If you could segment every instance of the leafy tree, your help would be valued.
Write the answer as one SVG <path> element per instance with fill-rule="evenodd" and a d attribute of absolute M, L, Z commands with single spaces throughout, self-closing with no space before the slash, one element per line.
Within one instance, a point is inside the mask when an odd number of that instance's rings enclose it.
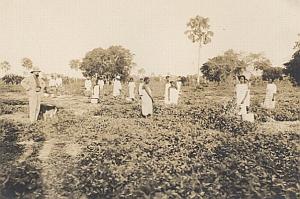
<path fill-rule="evenodd" d="M 263 72 L 262 79 L 265 80 L 273 79 L 273 80 L 277 79 L 281 79 L 283 74 L 283 68 L 279 67 L 270 67 L 263 70 Z"/>
<path fill-rule="evenodd" d="M 23 58 L 21 62 L 22 62 L 22 66 L 26 69 L 29 70 L 33 68 L 33 63 L 31 59 L 29 58 L 25 58 L 27 57 Z"/>
<path fill-rule="evenodd" d="M 144 68 L 141 68 L 137 71 L 140 76 L 146 75 L 145 74 L 146 72 Z"/>
<path fill-rule="evenodd" d="M 249 54 L 243 58 L 243 59 L 248 66 L 250 65 L 253 66 L 254 69 L 259 70 L 264 70 L 272 66 L 272 65 L 271 61 L 267 58 L 262 55 L 264 54 L 258 53 L 251 53 Z"/>
<path fill-rule="evenodd" d="M 8 63 L 10 62 L 4 61 L 0 63 L 0 70 L 4 73 L 6 73 L 9 69 L 10 71 L 11 65 Z"/>
<path fill-rule="evenodd" d="M 104 75 L 111 78 L 117 75 L 121 75 L 123 79 L 126 79 L 129 74 L 131 69 L 134 65 L 133 59 L 133 55 L 130 50 L 126 49 L 121 46 L 112 46 L 107 49 L 99 48 L 94 49 L 88 52 L 85 57 L 84 57 L 80 66 L 80 70 L 82 70 L 85 77 L 95 77 L 98 75 Z"/>
<path fill-rule="evenodd" d="M 236 53 L 232 50 L 227 50 L 223 55 L 217 56 L 208 60 L 208 62 L 204 63 L 202 67 L 201 68 L 201 72 L 203 73 L 204 77 L 210 81 L 214 81 L 218 82 L 223 81 L 232 76 L 235 74 L 240 74 L 242 70 L 243 71 L 246 66 L 246 64 L 243 60 L 240 53 Z"/>
<path fill-rule="evenodd" d="M 295 44 L 294 48 L 296 51 L 293 55 L 291 60 L 287 63 L 284 64 L 286 67 L 284 71 L 285 74 L 291 77 L 293 81 L 294 81 L 296 85 L 300 85 L 300 38 L 299 41 L 295 42 Z M 299 35 L 300 37 L 300 34 L 298 34 Z"/>
<path fill-rule="evenodd" d="M 81 65 L 81 61 L 78 59 L 74 59 L 70 61 L 69 65 L 71 69 L 78 71 Z"/>
<path fill-rule="evenodd" d="M 192 42 L 198 44 L 198 71 L 197 84 L 199 84 L 200 80 L 200 68 L 201 50 L 202 46 L 207 44 L 211 42 L 211 37 L 213 36 L 213 32 L 209 30 L 210 26 L 208 23 L 209 19 L 210 18 L 205 18 L 198 15 L 194 18 L 191 18 L 187 24 L 187 26 L 188 30 L 184 32 Z"/>

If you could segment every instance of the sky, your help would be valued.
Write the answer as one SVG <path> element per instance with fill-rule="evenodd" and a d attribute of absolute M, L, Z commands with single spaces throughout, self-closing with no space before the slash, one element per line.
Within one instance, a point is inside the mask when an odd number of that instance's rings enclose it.
<path fill-rule="evenodd" d="M 210 58 L 221 54 L 228 49 L 233 49 L 238 52 L 245 52 L 262 53 L 271 60 L 274 66 L 279 66 L 290 59 L 294 51 L 293 46 L 300 32 L 300 0 L 172 0 L 43 0 L 0 0 L 0 62 L 7 61 L 12 65 L 12 73 L 22 71 L 21 60 L 24 56 L 32 59 L 33 63 L 46 73 L 60 73 L 72 76 L 79 74 L 69 68 L 70 59 L 82 59 L 88 51 L 98 47 L 107 48 L 112 45 L 121 45 L 135 54 L 134 59 L 137 68 L 144 68 L 148 74 L 175 74 L 180 75 L 193 74 L 197 72 L 197 45 L 191 42 L 184 33 L 186 29 L 186 24 L 190 18 L 198 15 L 209 18 L 210 27 L 214 34 L 211 43 L 203 47 L 201 54 L 201 63 L 205 62 Z"/>

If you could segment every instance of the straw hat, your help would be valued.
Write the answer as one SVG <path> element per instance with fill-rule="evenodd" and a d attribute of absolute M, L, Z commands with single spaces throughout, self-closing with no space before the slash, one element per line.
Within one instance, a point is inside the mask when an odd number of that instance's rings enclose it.
<path fill-rule="evenodd" d="M 41 72 L 41 70 L 37 67 L 33 67 L 30 72 L 30 73 L 37 72 Z"/>

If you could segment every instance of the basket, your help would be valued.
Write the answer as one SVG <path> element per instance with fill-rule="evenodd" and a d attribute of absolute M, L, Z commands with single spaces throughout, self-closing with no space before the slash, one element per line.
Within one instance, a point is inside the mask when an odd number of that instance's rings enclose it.
<path fill-rule="evenodd" d="M 98 98 L 91 98 L 91 103 L 93 104 L 97 104 L 99 100 Z"/>

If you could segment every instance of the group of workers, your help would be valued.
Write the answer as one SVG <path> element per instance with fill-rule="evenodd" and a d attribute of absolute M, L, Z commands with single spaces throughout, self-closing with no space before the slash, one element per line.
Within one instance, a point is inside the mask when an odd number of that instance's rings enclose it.
<path fill-rule="evenodd" d="M 141 78 L 140 79 L 137 91 L 138 95 L 137 99 L 135 95 L 136 91 L 136 84 L 134 78 L 130 77 L 128 83 L 128 97 L 126 98 L 128 101 L 132 101 L 139 100 L 141 103 L 141 112 L 144 117 L 150 117 L 153 113 L 153 98 L 151 88 L 149 87 L 150 79 L 149 77 Z M 177 105 L 181 91 L 182 82 L 180 77 L 176 80 L 170 80 L 170 76 L 167 76 L 166 79 L 164 99 L 164 103 L 167 105 Z M 103 97 L 105 81 L 103 77 L 97 78 L 94 87 L 91 78 L 87 78 L 85 81 L 85 93 L 91 96 L 91 103 L 98 103 L 102 95 Z M 122 88 L 121 78 L 118 74 L 113 81 L 113 87 L 112 96 L 116 98 L 121 97 L 123 86 Z"/>
<path fill-rule="evenodd" d="M 40 73 L 41 71 L 37 68 L 33 68 L 31 71 L 31 76 L 24 78 L 21 84 L 26 91 L 29 99 L 29 117 L 31 122 L 35 122 L 38 118 L 40 110 L 41 99 L 44 90 L 46 86 L 45 81 L 41 78 Z M 150 117 L 153 113 L 153 104 L 154 100 L 151 89 L 149 85 L 150 81 L 150 77 L 140 78 L 137 92 L 139 97 L 137 99 L 135 95 L 136 85 L 133 78 L 130 78 L 128 84 L 128 95 L 127 100 L 132 101 L 139 100 L 141 104 L 141 112 L 144 117 Z M 238 82 L 235 87 L 236 97 L 236 105 L 238 109 L 238 113 L 237 114 L 243 117 L 249 113 L 250 101 L 250 83 L 245 76 L 242 75 L 238 77 Z M 167 75 L 165 82 L 164 103 L 167 105 L 177 105 L 181 92 L 182 82 L 180 78 L 173 80 Z M 91 79 L 87 78 L 85 82 L 85 89 L 92 93 L 91 99 L 96 99 L 97 103 L 104 90 L 104 86 L 106 82 L 103 77 L 98 77 L 95 85 L 93 86 Z M 278 89 L 274 83 L 274 79 L 269 79 L 267 86 L 265 99 L 261 106 L 267 109 L 275 109 L 275 97 Z M 120 76 L 118 74 L 113 81 L 113 91 L 112 93 L 113 97 L 118 98 L 122 92 L 122 85 Z M 49 86 L 57 86 L 58 84 L 53 81 L 49 81 Z"/>
<path fill-rule="evenodd" d="M 238 83 L 237 83 L 235 88 L 236 98 L 236 102 L 237 110 L 238 108 L 237 114 L 241 116 L 243 120 L 254 121 L 254 116 L 250 111 L 250 85 L 251 85 L 249 81 L 244 75 L 240 75 L 239 77 L 238 75 Z M 261 104 L 263 108 L 270 109 L 274 109 L 275 107 L 275 98 L 277 91 L 277 87 L 274 82 L 274 79 L 270 78 L 269 77 L 266 90 L 266 94 L 264 102 Z M 250 118 L 247 116 L 251 115 L 251 117 Z"/>

